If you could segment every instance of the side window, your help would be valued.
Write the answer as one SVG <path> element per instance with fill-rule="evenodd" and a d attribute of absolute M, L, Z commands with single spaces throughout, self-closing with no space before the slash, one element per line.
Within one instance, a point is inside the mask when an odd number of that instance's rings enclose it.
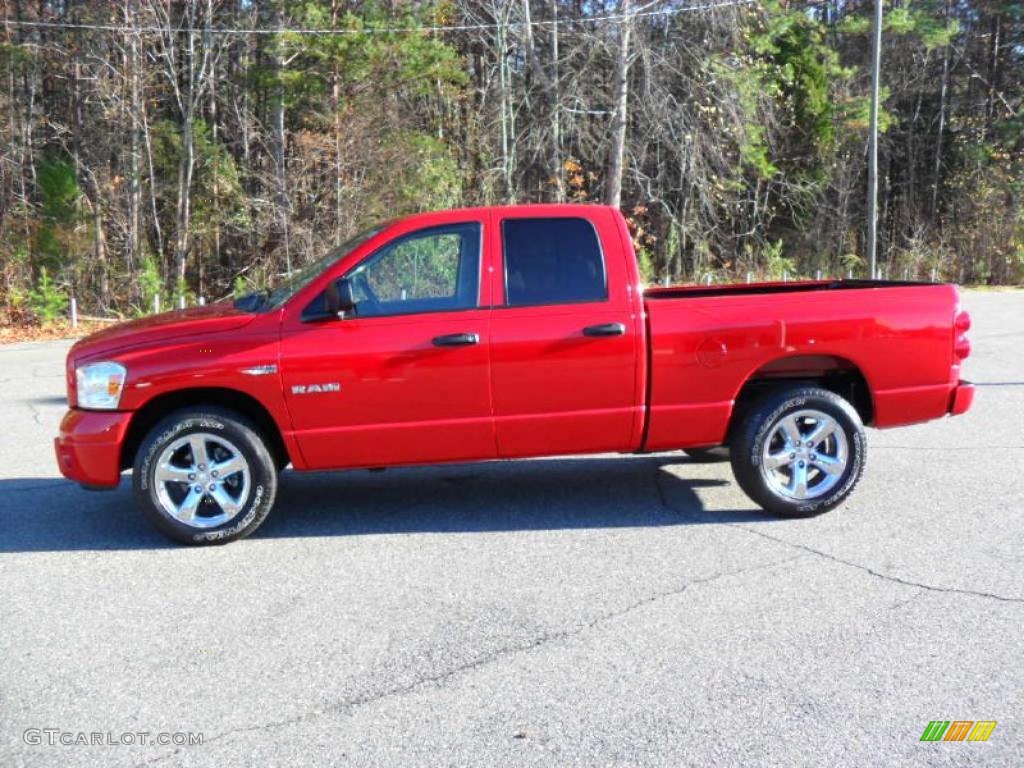
<path fill-rule="evenodd" d="M 581 218 L 539 218 L 535 219 L 505 219 L 502 224 L 507 302 L 511 306 L 521 306 L 598 301 L 607 299 L 607 292 L 604 263 L 597 235 L 591 223 Z"/>
<path fill-rule="evenodd" d="M 413 233 L 387 245 L 364 261 L 348 274 L 353 290 L 358 316 L 376 316 L 474 308 L 478 302 L 480 247 L 480 224 L 471 223 L 438 227 Z"/>

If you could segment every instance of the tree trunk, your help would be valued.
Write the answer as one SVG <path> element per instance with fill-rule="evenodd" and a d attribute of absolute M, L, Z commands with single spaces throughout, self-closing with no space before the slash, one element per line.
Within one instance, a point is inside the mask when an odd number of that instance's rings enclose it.
<path fill-rule="evenodd" d="M 133 272 L 140 259 L 141 184 L 140 149 L 141 102 L 139 68 L 138 41 L 134 32 L 129 32 L 126 44 L 127 67 L 129 83 L 129 141 L 130 145 L 128 179 L 128 231 L 125 258 L 129 274 Z M 126 6 L 125 14 L 127 18 L 128 11 Z"/>
<path fill-rule="evenodd" d="M 148 112 L 144 99 L 139 102 L 142 121 L 142 136 L 146 154 L 149 182 L 150 202 L 153 230 L 156 241 L 157 260 L 162 264 L 166 256 L 164 248 L 163 232 L 158 213 L 156 182 L 156 177 L 154 165 L 151 138 L 149 129 Z"/>
<path fill-rule="evenodd" d="M 343 192 L 342 175 L 343 160 L 340 85 L 340 71 L 338 61 L 336 57 L 332 62 L 331 81 L 332 90 L 331 103 L 333 112 L 334 150 L 335 221 L 334 226 L 334 241 L 339 244 L 342 240 L 342 196 Z M 339 0 L 332 0 L 332 29 L 337 27 L 339 11 Z"/>
<path fill-rule="evenodd" d="M 213 263 L 219 267 L 221 259 L 220 189 L 219 184 L 220 171 L 219 166 L 219 129 L 216 90 L 217 78 L 215 60 L 211 60 L 209 79 L 209 113 L 211 125 L 214 163 L 213 167 L 212 182 Z M 210 28 L 213 17 L 213 0 L 207 0 L 206 25 L 204 33 L 204 47 L 207 52 L 211 50 L 213 43 Z M 203 264 L 200 260 L 198 291 L 202 297 L 205 289 Z"/>
<path fill-rule="evenodd" d="M 515 202 L 514 169 L 514 114 L 511 102 L 511 74 L 508 62 L 507 43 L 507 12 L 499 8 L 498 25 L 496 31 L 496 39 L 499 70 L 499 85 L 502 161 L 502 173 L 506 202 L 511 203 Z"/>
<path fill-rule="evenodd" d="M 91 182 L 92 194 L 87 196 L 92 211 L 94 231 L 94 251 L 99 277 L 99 305 L 101 309 L 106 310 L 110 302 L 109 271 L 107 261 L 107 248 L 99 186 L 94 174 Z"/>
<path fill-rule="evenodd" d="M 176 283 L 175 290 L 180 300 L 185 280 L 187 258 L 189 247 L 189 232 L 191 217 L 191 186 L 194 167 L 194 116 L 190 106 L 186 113 L 182 133 L 182 154 L 179 164 L 178 174 L 174 258 Z"/>
<path fill-rule="evenodd" d="M 551 97 L 552 145 L 552 161 L 556 183 L 556 202 L 565 202 L 566 197 L 565 193 L 564 172 L 561 144 L 562 140 L 561 121 L 561 95 L 559 71 L 559 43 L 558 4 L 557 0 L 551 0 L 551 9 L 553 21 L 552 28 L 552 73 L 550 93 Z"/>
<path fill-rule="evenodd" d="M 292 271 L 289 238 L 289 217 L 285 157 L 286 138 L 285 129 L 285 120 L 284 87 L 282 77 L 284 66 L 280 49 L 280 39 L 275 39 L 272 49 L 272 66 L 274 74 L 274 82 L 271 100 L 272 145 L 275 181 L 275 204 L 285 253 L 286 271 L 289 275 Z M 276 29 L 283 29 L 284 21 L 280 12 L 276 10 L 274 16 Z"/>
<path fill-rule="evenodd" d="M 941 178 L 942 150 L 946 118 L 947 98 L 949 78 L 950 52 L 950 45 L 945 45 L 943 56 L 943 68 L 940 89 L 939 111 L 937 137 L 935 147 L 934 171 L 929 211 L 931 221 L 933 225 L 938 223 L 937 211 L 938 207 L 938 192 Z M 946 0 L 945 7 L 945 17 L 948 23 L 951 0 Z"/>
<path fill-rule="evenodd" d="M 620 11 L 624 18 L 619 23 L 620 37 L 614 81 L 614 98 L 615 108 L 611 125 L 611 147 L 608 161 L 605 202 L 617 208 L 621 206 L 622 179 L 624 168 L 625 142 L 628 117 L 628 77 L 632 20 L 629 16 L 632 0 L 621 0 Z"/>

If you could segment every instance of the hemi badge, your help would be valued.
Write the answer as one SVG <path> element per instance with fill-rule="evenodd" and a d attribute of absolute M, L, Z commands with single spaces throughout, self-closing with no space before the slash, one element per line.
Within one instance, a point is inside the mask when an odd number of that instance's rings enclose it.
<path fill-rule="evenodd" d="M 240 369 L 242 374 L 254 376 L 259 376 L 273 374 L 277 372 L 277 365 L 269 364 Z"/>

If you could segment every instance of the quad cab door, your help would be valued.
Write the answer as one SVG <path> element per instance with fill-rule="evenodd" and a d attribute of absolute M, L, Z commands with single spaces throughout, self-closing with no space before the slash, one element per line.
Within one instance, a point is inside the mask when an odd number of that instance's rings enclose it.
<path fill-rule="evenodd" d="M 618 215 L 610 208 L 581 205 L 576 211 L 561 205 L 556 208 L 497 209 L 493 212 L 492 251 L 501 255 L 495 270 L 503 279 L 495 283 L 496 302 L 491 325 L 492 396 L 499 455 L 503 457 L 632 450 L 639 445 L 642 426 L 644 339 L 638 288 L 630 276 L 636 273 L 624 260 L 633 257 L 626 232 L 620 231 Z"/>
<path fill-rule="evenodd" d="M 437 462 L 494 457 L 496 450 L 490 406 L 488 344 L 490 310 L 481 305 L 481 263 L 485 229 L 484 218 L 434 216 L 427 225 L 403 222 L 393 237 L 344 272 L 357 305 L 344 318 L 314 319 L 325 304 L 322 292 L 303 312 L 283 319 L 281 365 L 285 398 L 307 469 L 320 469 Z"/>

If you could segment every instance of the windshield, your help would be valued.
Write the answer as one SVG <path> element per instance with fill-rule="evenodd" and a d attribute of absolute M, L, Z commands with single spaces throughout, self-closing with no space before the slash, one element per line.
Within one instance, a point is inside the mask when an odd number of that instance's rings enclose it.
<path fill-rule="evenodd" d="M 265 311 L 277 308 L 305 287 L 331 265 L 388 226 L 391 222 L 385 222 L 363 231 L 331 250 L 324 256 L 293 272 L 275 289 L 252 293 L 237 299 L 234 305 L 240 309 L 252 311 Z"/>

